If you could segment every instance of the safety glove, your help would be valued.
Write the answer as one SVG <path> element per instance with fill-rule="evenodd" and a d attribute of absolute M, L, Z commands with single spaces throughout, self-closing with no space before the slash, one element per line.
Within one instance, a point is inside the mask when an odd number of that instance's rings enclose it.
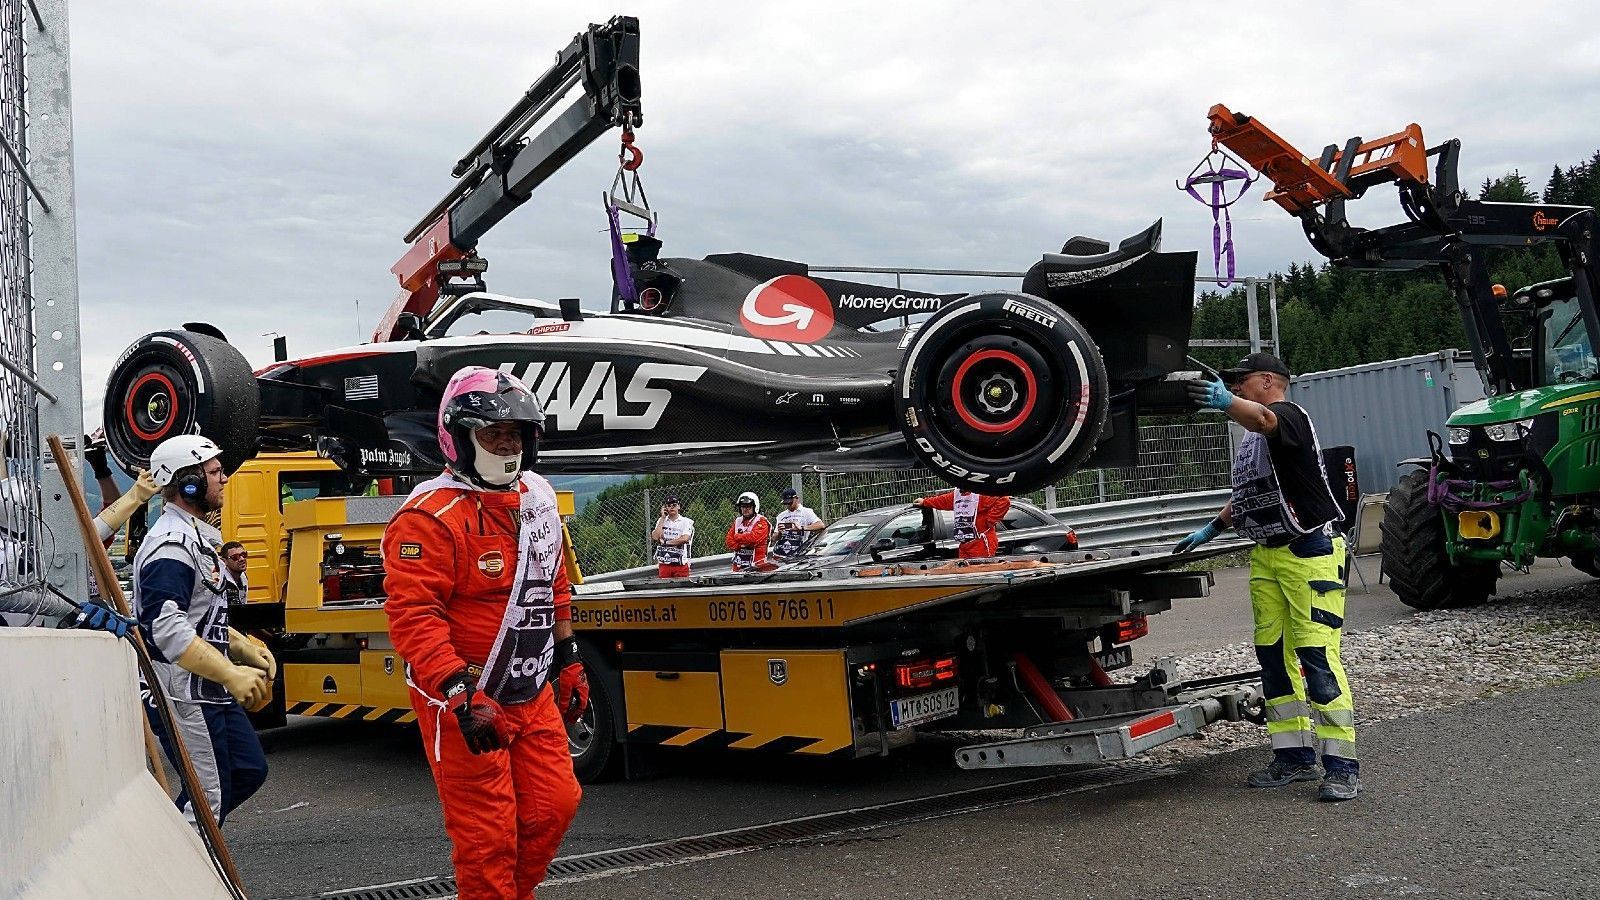
<path fill-rule="evenodd" d="M 469 672 L 464 670 L 443 681 L 440 687 L 447 708 L 456 718 L 468 749 L 476 756 L 504 748 L 496 723 L 500 709 L 493 699 L 478 691 Z"/>
<path fill-rule="evenodd" d="M 131 488 L 99 513 L 98 517 L 113 533 L 140 511 L 159 490 L 152 476 L 146 471 L 141 470 Z"/>
<path fill-rule="evenodd" d="M 265 643 L 252 636 L 246 635 L 230 627 L 229 632 L 229 657 L 233 662 L 260 670 L 270 679 L 275 679 L 277 671 L 276 661 Z"/>
<path fill-rule="evenodd" d="M 179 667 L 222 685 L 234 699 L 250 712 L 258 711 L 270 703 L 272 698 L 272 684 L 267 679 L 264 672 L 254 667 L 235 665 L 202 638 L 196 637 L 185 651 L 175 661 Z"/>
<path fill-rule="evenodd" d="M 137 624 L 135 619 L 120 614 L 106 607 L 92 603 L 85 603 L 79 607 L 75 627 L 82 628 L 104 630 L 119 638 L 125 638 Z"/>
<path fill-rule="evenodd" d="M 579 651 L 577 638 L 570 637 L 557 643 L 555 653 L 556 668 L 558 673 L 555 686 L 556 703 L 564 721 L 570 725 L 578 721 L 589 705 L 589 684 Z"/>
<path fill-rule="evenodd" d="M 1218 517 L 1179 541 L 1171 551 L 1176 554 L 1189 552 L 1220 535 L 1228 527 Z"/>
<path fill-rule="evenodd" d="M 108 464 L 107 450 L 105 445 L 103 432 L 98 431 L 96 435 L 85 435 L 84 442 L 84 459 L 90 466 L 96 480 L 112 478 L 112 472 Z"/>
<path fill-rule="evenodd" d="M 1186 383 L 1186 390 L 1191 401 L 1203 408 L 1227 410 L 1235 398 L 1221 380 L 1208 381 L 1191 380 Z"/>

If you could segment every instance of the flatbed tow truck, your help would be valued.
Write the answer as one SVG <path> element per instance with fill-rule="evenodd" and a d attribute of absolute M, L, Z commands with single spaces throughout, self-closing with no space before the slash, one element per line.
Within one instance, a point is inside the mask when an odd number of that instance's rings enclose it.
<path fill-rule="evenodd" d="M 1148 632 L 1148 618 L 1210 591 L 1208 572 L 1174 572 L 1168 547 L 1058 552 L 1024 559 L 961 561 L 920 558 L 925 548 L 895 551 L 880 564 L 847 568 L 584 583 L 573 560 L 573 619 L 591 675 L 591 708 L 569 732 L 575 767 L 585 780 L 645 771 L 653 747 L 758 749 L 810 756 L 882 756 L 928 732 L 1026 729 L 1022 738 L 962 748 L 955 759 L 964 768 L 1107 762 L 1127 758 L 1217 721 L 1252 716 L 1261 701 L 1255 673 L 1204 683 L 1178 683 L 1163 660 L 1131 684 L 1113 684 L 1107 672 L 1132 666 L 1131 643 Z M 379 544 L 403 496 L 341 496 L 343 473 L 329 460 L 300 453 L 260 455 L 246 462 L 230 481 L 223 528 L 251 550 L 248 600 L 231 613 L 238 626 L 268 638 L 281 664 L 274 705 L 256 718 L 259 728 L 283 725 L 289 714 L 400 723 L 413 722 L 401 660 L 388 639 Z M 1224 543 L 1184 557 L 1185 562 L 1238 548 Z M 571 496 L 562 495 L 562 514 L 571 514 Z"/>

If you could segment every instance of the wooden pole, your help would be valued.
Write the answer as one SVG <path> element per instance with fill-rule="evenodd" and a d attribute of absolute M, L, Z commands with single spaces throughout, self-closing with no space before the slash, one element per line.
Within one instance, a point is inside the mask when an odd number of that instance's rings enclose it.
<path fill-rule="evenodd" d="M 130 642 L 134 647 L 141 671 L 175 752 L 178 773 L 189 798 L 204 839 L 231 893 L 239 900 L 245 900 L 242 880 L 224 842 L 207 794 L 194 769 L 172 711 L 141 635 L 135 635 Z M 108 597 L 117 611 L 124 615 L 131 615 L 128 603 L 115 576 L 115 570 L 98 536 L 80 484 L 74 459 L 66 450 L 59 436 L 52 434 L 46 438 L 75 509 L 89 562 L 93 568 L 103 596 Z"/>

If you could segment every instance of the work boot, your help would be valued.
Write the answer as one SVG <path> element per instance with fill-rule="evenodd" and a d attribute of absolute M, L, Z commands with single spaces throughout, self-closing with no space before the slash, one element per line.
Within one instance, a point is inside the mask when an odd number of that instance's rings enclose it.
<path fill-rule="evenodd" d="M 1300 763 L 1275 757 L 1266 767 L 1250 774 L 1247 779 L 1248 785 L 1253 788 L 1272 788 L 1284 786 L 1294 782 L 1317 780 L 1321 774 L 1314 763 Z"/>
<path fill-rule="evenodd" d="M 1322 801 L 1337 802 L 1352 800 L 1356 798 L 1360 791 L 1360 782 L 1358 773 L 1345 771 L 1339 772 L 1329 772 L 1323 780 L 1318 792 L 1318 799 Z"/>

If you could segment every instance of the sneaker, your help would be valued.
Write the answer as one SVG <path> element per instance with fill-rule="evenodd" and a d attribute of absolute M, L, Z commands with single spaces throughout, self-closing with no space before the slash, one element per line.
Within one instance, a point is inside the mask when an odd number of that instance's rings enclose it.
<path fill-rule="evenodd" d="M 1317 780 L 1321 775 L 1316 765 L 1291 762 L 1275 757 L 1266 767 L 1250 774 L 1247 779 L 1248 785 L 1253 788 L 1272 788 L 1284 786 L 1294 782 Z"/>
<path fill-rule="evenodd" d="M 1319 790 L 1318 799 L 1322 801 L 1337 802 L 1352 800 L 1356 798 L 1360 792 L 1360 782 L 1358 774 L 1354 772 L 1329 772 L 1323 780 Z"/>

